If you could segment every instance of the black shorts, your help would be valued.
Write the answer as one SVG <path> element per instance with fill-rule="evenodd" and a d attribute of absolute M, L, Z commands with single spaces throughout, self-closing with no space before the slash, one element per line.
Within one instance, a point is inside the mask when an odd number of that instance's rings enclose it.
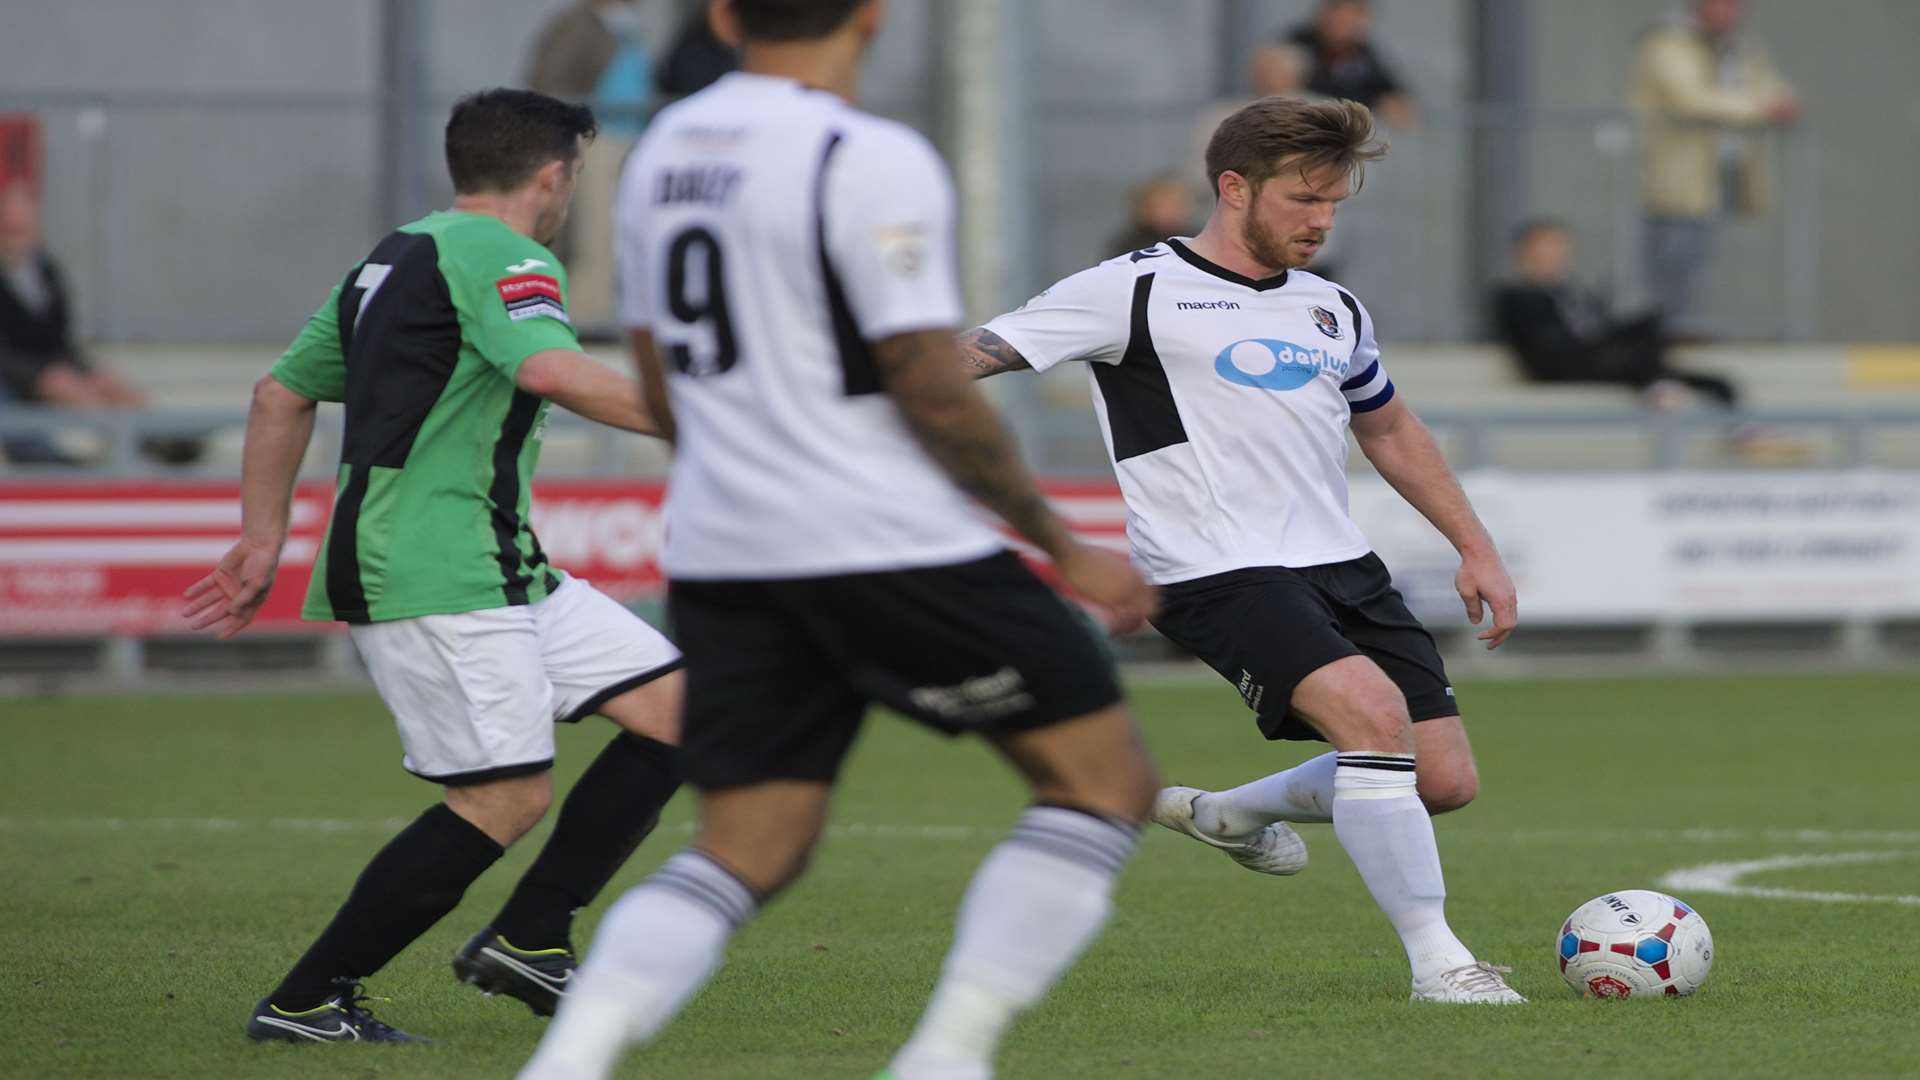
<path fill-rule="evenodd" d="M 1406 606 L 1382 561 L 1372 553 L 1352 561 L 1304 568 L 1264 567 L 1242 569 L 1161 587 L 1162 610 L 1152 623 L 1164 636 L 1197 656 L 1235 685 L 1256 714 L 1260 730 L 1268 739 L 1316 739 L 1323 738 L 1289 705 L 1294 688 L 1313 671 L 1348 656 L 1364 655 L 1378 664 L 1403 693 L 1414 722 L 1459 714 L 1435 641 Z"/>
<path fill-rule="evenodd" d="M 668 603 L 674 638 L 685 654 L 688 678 L 681 736 L 686 778 L 701 789 L 715 789 L 780 779 L 833 781 L 870 704 L 881 703 L 944 733 L 1006 734 L 1031 729 L 1105 709 L 1121 699 L 1113 663 L 1091 622 L 1038 579 L 1010 552 L 951 566 L 785 580 L 671 582 Z"/>

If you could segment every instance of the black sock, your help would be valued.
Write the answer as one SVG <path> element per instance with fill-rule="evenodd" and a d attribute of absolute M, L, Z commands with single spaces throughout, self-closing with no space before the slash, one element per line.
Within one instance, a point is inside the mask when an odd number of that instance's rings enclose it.
<path fill-rule="evenodd" d="M 442 802 L 427 810 L 375 855 L 330 923 L 268 999 L 276 1006 L 294 1012 L 315 1008 L 337 992 L 336 979 L 362 979 L 374 973 L 456 906 L 469 885 L 504 853 L 504 848 Z"/>
<path fill-rule="evenodd" d="M 528 950 L 570 947 L 570 930 L 575 910 L 589 905 L 658 822 L 660 812 L 679 786 L 680 776 L 674 747 L 624 730 L 609 743 L 569 792 L 550 838 L 491 925 L 513 947 Z"/>

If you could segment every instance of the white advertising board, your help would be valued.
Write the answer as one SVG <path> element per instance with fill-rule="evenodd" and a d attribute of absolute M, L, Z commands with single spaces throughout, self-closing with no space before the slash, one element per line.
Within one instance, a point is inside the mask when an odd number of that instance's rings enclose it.
<path fill-rule="evenodd" d="M 1463 482 L 1506 557 L 1520 596 L 1523 620 L 1587 624 L 1657 620 L 1821 620 L 1920 616 L 1920 473 L 1859 470 L 1820 472 L 1690 472 L 1576 475 L 1475 473 Z M 1352 512 L 1421 617 L 1457 623 L 1461 608 L 1451 584 L 1457 560 L 1447 542 L 1381 481 L 1355 478 Z"/>

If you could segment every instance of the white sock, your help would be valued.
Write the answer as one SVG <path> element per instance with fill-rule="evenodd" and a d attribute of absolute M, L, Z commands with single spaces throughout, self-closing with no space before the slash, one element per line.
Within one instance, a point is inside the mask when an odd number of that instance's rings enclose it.
<path fill-rule="evenodd" d="M 988 1080 L 992 1075 L 992 1059 L 1007 1026 L 1019 1011 L 1038 1002 L 1104 926 L 1109 914 L 1112 882 L 1137 842 L 1138 830 L 1129 823 L 1074 810 L 1044 806 L 1028 809 L 1007 838 L 991 852 L 976 873 L 963 900 L 952 945 L 929 1005 L 911 1038 L 889 1066 L 895 1080 Z"/>
<path fill-rule="evenodd" d="M 1203 795 L 1194 802 L 1195 821 L 1202 831 L 1228 841 L 1249 837 L 1276 821 L 1307 823 L 1332 821 L 1337 755 L 1331 751 L 1288 769 L 1228 790 Z"/>
<path fill-rule="evenodd" d="M 1378 904 L 1402 938 L 1416 982 L 1475 961 L 1471 953 L 1452 933 L 1444 916 L 1445 886 L 1430 816 L 1416 793 L 1414 754 L 1374 752 L 1342 752 L 1338 754 L 1333 805 L 1333 829 Z"/>
<path fill-rule="evenodd" d="M 749 888 L 703 853 L 688 851 L 674 855 L 660 869 L 622 896 L 603 918 L 586 959 L 533 1056 L 519 1075 L 520 1080 L 584 1080 L 609 1076 L 627 1047 L 655 1036 L 709 979 L 721 961 L 728 938 L 758 905 Z"/>

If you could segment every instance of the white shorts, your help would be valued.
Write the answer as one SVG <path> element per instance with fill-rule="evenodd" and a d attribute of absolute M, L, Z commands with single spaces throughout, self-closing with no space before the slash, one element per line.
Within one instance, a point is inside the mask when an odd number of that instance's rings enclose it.
<path fill-rule="evenodd" d="M 439 784 L 460 785 L 540 772 L 550 767 L 554 756 L 554 723 L 588 716 L 609 699 L 681 667 L 681 653 L 661 633 L 585 581 L 567 577 L 551 595 L 531 604 L 354 625 L 349 630 L 380 694 L 395 717 L 408 771 Z"/>

